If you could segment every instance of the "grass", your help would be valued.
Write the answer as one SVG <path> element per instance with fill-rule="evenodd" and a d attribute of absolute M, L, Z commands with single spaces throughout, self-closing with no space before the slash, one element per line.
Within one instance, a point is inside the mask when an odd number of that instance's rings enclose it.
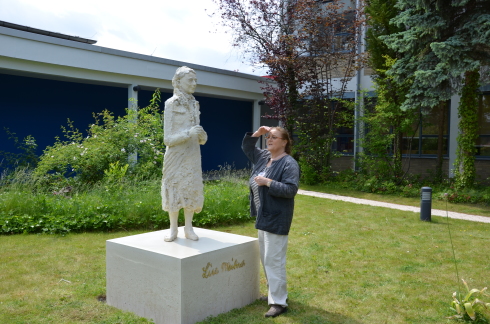
<path fill-rule="evenodd" d="M 395 195 L 383 194 L 369 193 L 347 188 L 333 184 L 326 185 L 301 185 L 301 189 L 339 195 L 390 203 L 420 207 L 420 198 L 403 197 Z M 490 217 L 490 205 L 479 204 L 449 203 L 448 206 L 448 211 Z M 432 199 L 432 209 L 446 210 L 446 202 L 443 200 Z"/>
<path fill-rule="evenodd" d="M 71 232 L 98 231 L 109 231 L 127 229 L 155 230 L 169 227 L 168 214 L 161 209 L 161 179 L 157 179 L 142 181 L 130 178 L 114 182 L 103 182 L 90 186 L 73 181 L 71 193 L 53 195 L 53 190 L 35 190 L 36 184 L 26 172 L 16 172 L 15 182 L 2 185 L 0 180 L 0 234 L 38 233 L 61 234 Z M 248 189 L 244 184 L 243 176 L 247 170 L 233 170 L 229 168 L 210 175 L 220 177 L 220 180 L 206 181 L 204 190 L 205 200 L 202 212 L 194 216 L 194 225 L 203 227 L 212 226 L 216 224 L 231 224 L 249 220 Z M 58 190 L 64 187 L 65 183 L 54 188 Z M 179 220 L 183 224 L 184 220 L 183 212 Z"/>
<path fill-rule="evenodd" d="M 98 301 L 97 297 L 105 294 L 105 240 L 115 237 L 133 233 L 123 233 L 101 234 L 94 233 L 86 234 L 61 236 L 57 235 L 23 235 L 1 236 L 0 239 L 2 248 L 0 254 L 2 261 L 0 265 L 0 280 L 2 287 L 0 294 L 0 323 L 144 323 L 145 321 L 132 314 L 116 311 Z"/>
<path fill-rule="evenodd" d="M 289 312 L 274 319 L 265 319 L 266 303 L 258 301 L 248 306 L 201 322 L 206 324 L 271 323 L 339 323 L 348 324 L 447 323 L 445 317 L 453 314 L 449 309 L 452 294 L 458 287 L 446 220 L 440 217 L 433 217 L 431 222 L 420 222 L 416 213 L 366 206 L 299 195 L 296 200 L 295 216 L 289 239 L 288 260 Z M 111 307 L 97 300 L 98 296 L 105 294 L 105 240 L 135 234 L 141 232 L 114 232 L 59 235 L 22 235 L 0 236 L 0 281 L 2 285 L 0 292 L 0 323 L 145 323 L 146 320 Z M 490 224 L 450 219 L 450 224 L 460 276 L 468 281 L 471 288 L 482 288 L 488 285 Z M 244 235 L 257 236 L 252 222 L 213 229 Z M 265 279 L 261 273 L 261 291 L 265 293 Z"/>

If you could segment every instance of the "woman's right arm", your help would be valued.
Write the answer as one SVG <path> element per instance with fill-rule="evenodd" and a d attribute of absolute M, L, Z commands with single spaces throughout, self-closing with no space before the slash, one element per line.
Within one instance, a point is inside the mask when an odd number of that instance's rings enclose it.
<path fill-rule="evenodd" d="M 263 156 L 264 152 L 256 146 L 257 141 L 261 135 L 265 134 L 269 131 L 270 127 L 265 126 L 261 126 L 258 130 L 253 133 L 246 133 L 246 134 L 242 142 L 242 149 L 245 154 L 252 163 L 254 164 Z"/>

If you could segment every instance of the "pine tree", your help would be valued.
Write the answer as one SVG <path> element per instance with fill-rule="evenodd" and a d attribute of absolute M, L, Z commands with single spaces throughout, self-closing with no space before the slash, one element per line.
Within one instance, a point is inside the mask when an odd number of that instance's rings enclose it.
<path fill-rule="evenodd" d="M 459 92 L 464 84 L 478 87 L 477 83 L 461 80 L 470 71 L 477 73 L 481 66 L 490 62 L 490 1 L 482 0 L 399 0 L 396 6 L 401 12 L 391 21 L 404 30 L 400 32 L 382 37 L 382 39 L 389 48 L 405 55 L 398 60 L 390 71 L 397 81 L 413 76 L 414 81 L 409 90 L 406 99 L 402 105 L 402 109 L 411 109 L 415 107 L 425 110 L 434 108 L 449 100 L 453 94 Z M 462 148 L 463 143 L 468 143 L 467 137 L 474 137 L 474 133 L 466 132 L 461 134 L 458 149 L 468 151 L 468 147 Z M 461 160 L 456 167 L 466 179 L 465 173 L 472 172 L 471 162 L 461 165 Z M 474 116 L 461 114 L 462 123 L 467 124 L 464 119 L 474 120 Z M 475 87 L 474 91 L 465 91 L 465 95 L 477 96 Z M 473 181 L 465 181 L 464 186 L 471 186 Z M 475 102 L 477 101 L 461 98 L 465 102 Z M 477 111 L 473 108 L 466 111 Z"/>

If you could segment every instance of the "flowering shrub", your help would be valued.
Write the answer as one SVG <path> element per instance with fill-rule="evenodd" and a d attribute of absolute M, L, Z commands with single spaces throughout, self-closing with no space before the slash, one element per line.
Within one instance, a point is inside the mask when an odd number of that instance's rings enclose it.
<path fill-rule="evenodd" d="M 45 149 L 35 170 L 35 175 L 50 179 L 54 176 L 58 178 L 75 175 L 84 183 L 94 183 L 101 180 L 110 168 L 111 163 L 119 162 L 122 166 L 130 161 L 128 174 L 132 174 L 142 178 L 151 178 L 161 174 L 164 147 L 163 140 L 163 119 L 158 107 L 159 93 L 157 90 L 151 105 L 136 111 L 127 109 L 127 115 L 115 118 L 112 113 L 106 110 L 94 115 L 95 123 L 90 125 L 88 131 L 88 136 L 84 137 L 82 133 L 73 126 L 73 122 L 68 119 L 68 127 L 62 127 L 65 139 L 56 138 L 55 144 Z M 131 159 L 137 156 L 137 163 L 131 163 Z"/>

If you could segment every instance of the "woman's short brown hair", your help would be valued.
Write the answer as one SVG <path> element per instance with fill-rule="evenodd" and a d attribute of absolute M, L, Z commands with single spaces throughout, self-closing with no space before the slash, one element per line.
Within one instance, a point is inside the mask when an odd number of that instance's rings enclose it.
<path fill-rule="evenodd" d="M 285 146 L 285 151 L 287 154 L 291 154 L 292 142 L 291 138 L 287 130 L 281 127 L 277 126 L 278 127 L 272 127 L 271 130 L 276 130 L 280 132 L 281 133 L 281 137 L 282 139 L 287 141 L 286 148 Z"/>

